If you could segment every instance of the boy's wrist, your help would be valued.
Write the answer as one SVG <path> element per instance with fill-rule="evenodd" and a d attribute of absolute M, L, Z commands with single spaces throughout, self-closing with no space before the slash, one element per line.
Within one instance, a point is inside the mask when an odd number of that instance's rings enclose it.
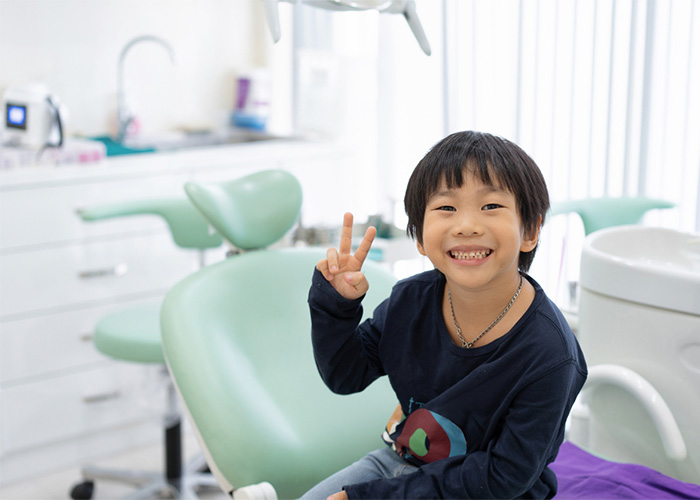
<path fill-rule="evenodd" d="M 344 310 L 350 310 L 355 308 L 360 305 L 365 295 L 362 296 L 356 299 L 350 299 L 345 297 L 335 289 L 331 283 L 326 280 L 322 273 L 318 269 L 314 269 L 314 272 L 312 280 L 312 289 L 332 299 L 336 306 Z"/>

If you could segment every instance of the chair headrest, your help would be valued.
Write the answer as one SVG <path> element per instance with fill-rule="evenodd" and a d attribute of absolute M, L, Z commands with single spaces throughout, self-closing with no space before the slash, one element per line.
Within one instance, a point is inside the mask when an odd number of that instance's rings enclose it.
<path fill-rule="evenodd" d="M 191 202 L 218 232 L 228 241 L 236 247 L 243 250 L 264 248 L 278 241 L 292 228 L 300 213 L 302 201 L 302 190 L 299 182 L 291 173 L 280 170 L 266 170 L 229 181 L 207 183 L 189 182 L 185 184 L 185 190 Z"/>

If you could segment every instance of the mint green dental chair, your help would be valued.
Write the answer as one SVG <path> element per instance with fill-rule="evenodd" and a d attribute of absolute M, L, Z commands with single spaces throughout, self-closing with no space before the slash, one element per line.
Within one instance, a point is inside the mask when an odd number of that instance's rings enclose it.
<path fill-rule="evenodd" d="M 167 492 L 175 498 L 195 498 L 195 490 L 202 486 L 216 486 L 215 478 L 206 470 L 206 465 L 202 456 L 182 466 L 181 420 L 177 396 L 172 382 L 168 379 L 168 409 L 164 421 L 164 450 L 165 460 L 163 471 L 156 472 L 106 469 L 94 467 L 82 468 L 82 482 L 75 485 L 71 491 L 71 497 L 75 499 L 90 499 L 94 494 L 95 481 L 106 480 L 124 482 L 138 488 L 129 498 L 147 498 Z M 123 309 L 107 315 L 98 322 L 93 333 L 94 344 L 100 352 L 113 359 L 136 363 L 162 365 L 165 371 L 161 342 L 160 321 L 160 303 Z M 154 215 L 165 219 L 175 244 L 182 249 L 198 251 L 200 266 L 204 261 L 203 255 L 205 250 L 221 246 L 223 242 L 221 236 L 210 230 L 207 222 L 186 198 L 176 199 L 149 199 L 99 205 L 79 210 L 79 214 L 84 221 L 89 222 L 132 216 Z"/>
<path fill-rule="evenodd" d="M 566 200 L 552 203 L 550 216 L 568 213 L 578 213 L 583 223 L 585 234 L 587 235 L 597 230 L 615 226 L 640 223 L 647 211 L 654 209 L 666 209 L 675 207 L 674 203 L 665 200 L 642 197 L 603 197 L 574 200 Z"/>
<path fill-rule="evenodd" d="M 294 195 L 290 187 L 270 187 L 270 173 L 249 178 L 247 183 L 187 184 L 186 191 L 195 205 L 225 239 L 244 252 L 188 276 L 169 291 L 164 300 L 161 317 L 163 344 L 168 366 L 208 462 L 222 489 L 235 498 L 252 498 L 251 490 L 263 494 L 255 498 L 297 498 L 324 478 L 355 461 L 369 451 L 384 446 L 380 435 L 397 403 L 386 380 L 377 381 L 361 394 L 346 396 L 334 395 L 323 384 L 313 359 L 307 298 L 314 266 L 325 254 L 325 248 L 267 248 L 283 237 L 288 229 L 287 216 L 297 217 L 300 205 L 293 210 L 287 204 Z M 367 313 L 388 295 L 396 279 L 377 263 L 366 261 L 363 268 L 371 284 L 363 305 Z"/>

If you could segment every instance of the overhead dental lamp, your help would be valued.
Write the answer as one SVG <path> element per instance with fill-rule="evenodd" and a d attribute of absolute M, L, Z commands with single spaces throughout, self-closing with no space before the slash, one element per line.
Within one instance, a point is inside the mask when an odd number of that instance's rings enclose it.
<path fill-rule="evenodd" d="M 279 1 L 285 1 L 291 3 L 304 3 L 312 6 L 329 10 L 346 11 L 353 11 L 376 10 L 383 13 L 403 14 L 424 53 L 430 56 L 431 50 L 428 41 L 417 14 L 414 0 L 264 0 L 267 21 L 275 44 L 279 41 L 281 34 L 278 7 Z"/>

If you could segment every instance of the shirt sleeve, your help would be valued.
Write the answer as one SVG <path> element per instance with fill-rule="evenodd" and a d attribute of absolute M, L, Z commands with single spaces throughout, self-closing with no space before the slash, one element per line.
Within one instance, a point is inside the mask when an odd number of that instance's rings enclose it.
<path fill-rule="evenodd" d="M 319 271 L 315 268 L 308 300 L 311 315 L 313 352 L 316 364 L 324 383 L 334 392 L 341 394 L 348 394 L 361 391 L 385 373 L 379 358 L 379 347 L 382 319 L 385 315 L 386 301 L 375 309 L 373 318 L 360 324 L 363 312 L 361 303 L 363 299 L 349 300 L 341 296 L 323 276 Z"/>
<path fill-rule="evenodd" d="M 394 498 L 412 498 L 419 499 L 442 498 L 519 498 L 526 493 L 537 498 L 552 497 L 556 491 L 556 476 L 546 465 L 552 462 L 563 439 L 565 417 L 579 389 L 577 371 L 574 362 L 563 362 L 520 391 L 503 420 L 495 425 L 500 425 L 501 429 L 497 436 L 483 451 L 469 452 L 465 455 L 443 459 L 421 466 L 415 473 L 388 479 L 382 479 L 345 486 L 349 499 Z"/>

